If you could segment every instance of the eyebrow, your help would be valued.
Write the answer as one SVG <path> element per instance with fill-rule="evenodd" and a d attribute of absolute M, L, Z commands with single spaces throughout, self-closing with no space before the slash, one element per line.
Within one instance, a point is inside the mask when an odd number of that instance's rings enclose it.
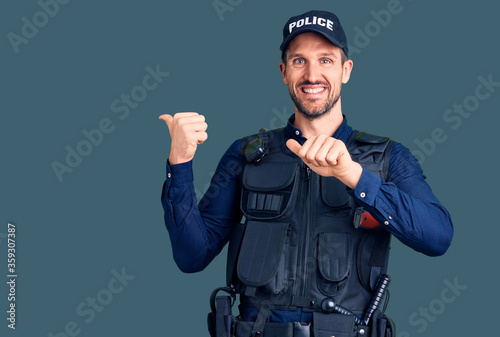
<path fill-rule="evenodd" d="M 292 54 L 288 55 L 288 57 L 289 59 L 297 57 L 302 57 L 302 54 L 296 53 L 294 54 Z"/>
<path fill-rule="evenodd" d="M 325 56 L 330 57 L 334 57 L 332 58 L 338 59 L 338 56 L 336 54 L 327 52 L 323 52 L 323 53 L 318 54 L 318 56 L 325 57 Z M 297 57 L 303 57 L 303 54 L 298 53 L 294 53 L 294 54 L 287 55 L 289 59 Z"/>
<path fill-rule="evenodd" d="M 318 55 L 321 56 L 327 56 L 335 58 L 339 58 L 338 57 L 336 54 L 332 53 L 325 52 Z"/>

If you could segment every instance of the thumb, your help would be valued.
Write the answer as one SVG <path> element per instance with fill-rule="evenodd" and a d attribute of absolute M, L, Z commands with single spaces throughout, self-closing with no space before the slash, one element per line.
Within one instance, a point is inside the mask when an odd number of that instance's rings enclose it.
<path fill-rule="evenodd" d="M 172 124 L 173 118 L 174 120 L 173 116 L 172 116 L 168 114 L 164 114 L 159 116 L 159 119 L 165 121 L 170 131 L 170 129 Z"/>
<path fill-rule="evenodd" d="M 292 152 L 297 155 L 298 155 L 299 150 L 303 147 L 294 139 L 289 139 L 286 143 L 286 145 L 289 149 Z"/>

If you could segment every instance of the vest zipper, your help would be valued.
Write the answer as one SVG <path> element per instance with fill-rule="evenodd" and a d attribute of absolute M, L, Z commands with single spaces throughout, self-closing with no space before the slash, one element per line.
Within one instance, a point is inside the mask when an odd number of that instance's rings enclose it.
<path fill-rule="evenodd" d="M 304 282 L 303 281 L 302 297 L 305 297 L 307 293 L 309 276 L 308 278 L 308 261 L 311 257 L 309 254 L 309 234 L 310 230 L 309 230 L 311 223 L 310 205 L 311 205 L 310 201 L 311 195 L 311 184 L 310 180 L 311 174 L 311 169 L 306 166 L 306 175 L 307 189 L 305 211 L 305 217 L 306 221 L 305 226 L 304 254 L 304 266 L 302 275 Z"/>

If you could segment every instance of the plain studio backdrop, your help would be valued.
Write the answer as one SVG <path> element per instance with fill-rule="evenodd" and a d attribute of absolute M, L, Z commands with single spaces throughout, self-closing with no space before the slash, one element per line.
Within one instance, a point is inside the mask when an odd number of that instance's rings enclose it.
<path fill-rule="evenodd" d="M 330 1 L 197 0 L 193 1 L 105 1 L 33 0 L 20 2 L 2 1 L 0 12 L 1 97 L 0 302 L 0 335 L 5 336 L 207 336 L 206 317 L 210 292 L 225 282 L 225 250 L 200 274 L 182 274 L 174 263 L 160 199 L 170 141 L 167 127 L 157 115 L 192 110 L 207 116 L 209 140 L 199 148 L 194 160 L 195 188 L 201 197 L 221 156 L 236 138 L 284 125 L 294 108 L 278 69 L 282 28 L 289 17 L 314 9 L 331 10 L 339 16 L 346 32 L 355 69 L 342 92 L 343 111 L 356 129 L 392 138 L 410 148 L 418 159 L 436 196 L 450 210 L 455 228 L 454 242 L 445 256 L 430 259 L 393 239 L 389 272 L 391 298 L 387 313 L 397 323 L 397 336 L 470 336 L 490 333 L 498 307 L 496 248 L 500 231 L 495 211 L 499 184 L 493 147 L 498 137 L 500 90 L 497 3 L 490 1 L 426 1 L 422 0 Z M 15 225 L 16 281 L 10 284 L 8 267 L 8 223 Z M 15 326 L 10 320 L 10 304 L 15 304 Z"/>

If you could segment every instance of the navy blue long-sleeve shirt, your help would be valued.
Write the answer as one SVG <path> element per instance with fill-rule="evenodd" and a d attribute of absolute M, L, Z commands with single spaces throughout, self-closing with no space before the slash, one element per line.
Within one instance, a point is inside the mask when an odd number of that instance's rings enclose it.
<path fill-rule="evenodd" d="M 193 184 L 192 162 L 173 165 L 167 164 L 167 178 L 163 186 L 162 202 L 165 213 L 165 223 L 170 235 L 174 259 L 180 269 L 185 272 L 195 272 L 203 270 L 223 248 L 227 242 L 233 225 L 241 220 L 242 214 L 239 208 L 240 188 L 237 179 L 237 172 L 240 161 L 240 150 L 241 138 L 232 144 L 221 159 L 207 191 L 198 204 Z M 354 190 L 348 189 L 348 193 L 373 216 L 392 234 L 409 247 L 430 256 L 441 255 L 449 248 L 453 234 L 453 228 L 449 214 L 433 194 L 417 161 L 406 147 L 396 142 L 391 150 L 388 178 L 384 181 L 367 170 L 363 170 L 361 178 Z M 294 138 L 302 145 L 305 141 L 301 131 L 292 125 L 295 116 L 291 116 L 284 133 L 286 139 Z M 352 132 L 345 119 L 332 136 L 346 143 Z"/>

